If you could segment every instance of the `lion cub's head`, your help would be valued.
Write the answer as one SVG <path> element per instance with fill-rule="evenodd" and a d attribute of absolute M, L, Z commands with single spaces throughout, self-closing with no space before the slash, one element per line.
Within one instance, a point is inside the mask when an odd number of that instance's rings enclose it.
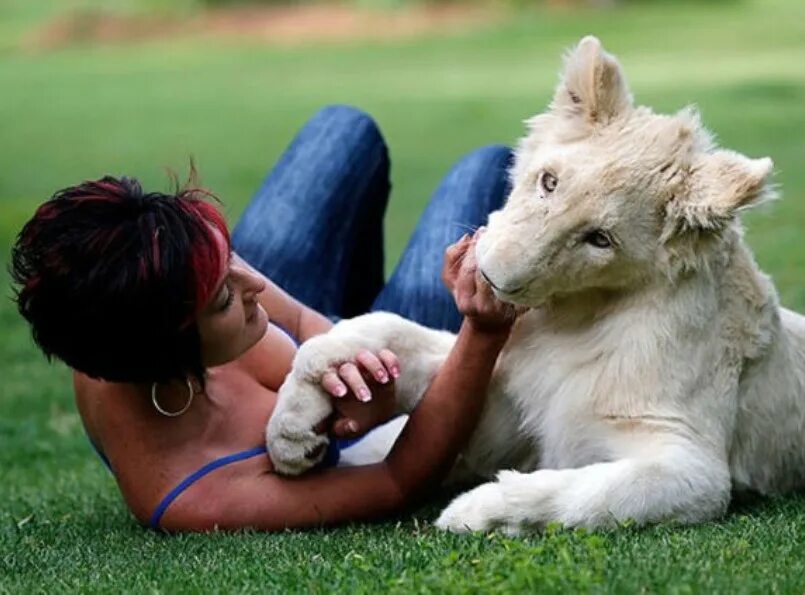
<path fill-rule="evenodd" d="M 769 158 L 755 159 L 715 147 L 711 135 L 701 126 L 697 112 L 688 108 L 674 115 L 659 115 L 644 107 L 635 107 L 620 65 L 594 37 L 586 37 L 566 57 L 563 75 L 549 110 L 529 120 L 530 133 L 520 142 L 512 172 L 513 189 L 504 208 L 490 217 L 488 229 L 477 246 L 479 268 L 502 300 L 537 306 L 553 296 L 594 289 L 627 290 L 657 278 L 674 279 L 685 270 L 696 269 L 733 222 L 737 211 L 770 195 L 768 181 L 773 165 Z"/>

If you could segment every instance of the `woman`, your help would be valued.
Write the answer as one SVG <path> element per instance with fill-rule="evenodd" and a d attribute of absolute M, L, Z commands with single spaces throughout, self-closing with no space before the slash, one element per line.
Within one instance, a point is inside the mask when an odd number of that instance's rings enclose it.
<path fill-rule="evenodd" d="M 479 416 L 489 376 L 515 316 L 508 307 L 496 301 L 486 285 L 476 284 L 472 239 L 466 236 L 447 250 L 443 276 L 448 292 L 439 279 L 442 251 L 467 228 L 480 225 L 505 197 L 509 150 L 495 147 L 477 151 L 458 163 L 437 191 L 389 283 L 383 284 L 382 220 L 390 188 L 387 149 L 374 121 L 354 108 L 326 107 L 305 125 L 258 191 L 230 238 L 222 217 L 199 190 L 191 187 L 174 195 L 144 194 L 136 180 L 109 177 L 62 190 L 40 207 L 21 232 L 12 255 L 19 307 L 42 351 L 72 366 L 77 404 L 88 435 L 109 466 L 129 507 L 140 523 L 170 531 L 251 528 L 274 530 L 373 518 L 390 513 L 418 497 L 448 470 Z M 392 310 L 424 324 L 459 331 L 459 341 L 384 462 L 362 467 L 322 468 L 294 480 L 276 476 L 261 445 L 278 389 L 289 370 L 297 344 L 331 327 L 330 319 L 362 313 L 370 309 Z M 341 436 L 359 433 L 389 417 L 393 378 L 404 372 L 391 352 L 365 353 L 322 378 L 323 387 L 335 396 L 342 417 L 319 428 Z"/>

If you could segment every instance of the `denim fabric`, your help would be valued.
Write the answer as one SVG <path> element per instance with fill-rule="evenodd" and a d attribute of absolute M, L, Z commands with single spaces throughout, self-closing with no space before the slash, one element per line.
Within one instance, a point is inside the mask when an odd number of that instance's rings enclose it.
<path fill-rule="evenodd" d="M 347 106 L 327 106 L 304 125 L 252 199 L 233 232 L 233 247 L 240 255 L 295 298 L 331 318 L 350 317 L 372 310 L 387 310 L 434 328 L 457 330 L 462 320 L 451 296 L 440 280 L 444 249 L 462 235 L 485 223 L 489 212 L 500 209 L 509 191 L 507 173 L 512 151 L 504 146 L 483 147 L 463 157 L 451 170 L 435 192 L 388 283 L 384 284 L 383 219 L 390 191 L 388 150 L 376 123 L 363 112 Z"/>

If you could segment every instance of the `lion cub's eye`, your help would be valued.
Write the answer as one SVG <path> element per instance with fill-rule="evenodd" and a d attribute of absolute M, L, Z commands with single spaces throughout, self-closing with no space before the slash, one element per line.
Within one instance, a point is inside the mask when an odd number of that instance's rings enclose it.
<path fill-rule="evenodd" d="M 541 176 L 539 182 L 542 189 L 547 193 L 552 193 L 556 189 L 558 182 L 557 177 L 553 174 L 549 172 L 544 172 Z"/>
<path fill-rule="evenodd" d="M 585 234 L 583 241 L 597 248 L 604 249 L 612 246 L 612 239 L 607 233 L 601 230 L 594 230 Z"/>

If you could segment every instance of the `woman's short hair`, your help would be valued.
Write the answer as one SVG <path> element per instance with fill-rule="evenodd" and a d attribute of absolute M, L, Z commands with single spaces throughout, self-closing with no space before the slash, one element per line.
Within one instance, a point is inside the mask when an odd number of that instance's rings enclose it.
<path fill-rule="evenodd" d="M 11 272 L 17 285 L 15 298 L 21 315 L 31 324 L 33 339 L 50 360 L 54 356 L 80 372 L 110 381 L 131 382 L 162 382 L 191 375 L 201 380 L 204 374 L 196 316 L 211 298 L 228 257 L 229 237 L 225 221 L 219 211 L 206 199 L 212 195 L 191 183 L 171 194 L 145 193 L 136 178 L 107 176 L 58 191 L 40 207 L 22 229 L 13 248 Z M 228 248 L 223 250 L 214 230 L 222 233 Z"/>

